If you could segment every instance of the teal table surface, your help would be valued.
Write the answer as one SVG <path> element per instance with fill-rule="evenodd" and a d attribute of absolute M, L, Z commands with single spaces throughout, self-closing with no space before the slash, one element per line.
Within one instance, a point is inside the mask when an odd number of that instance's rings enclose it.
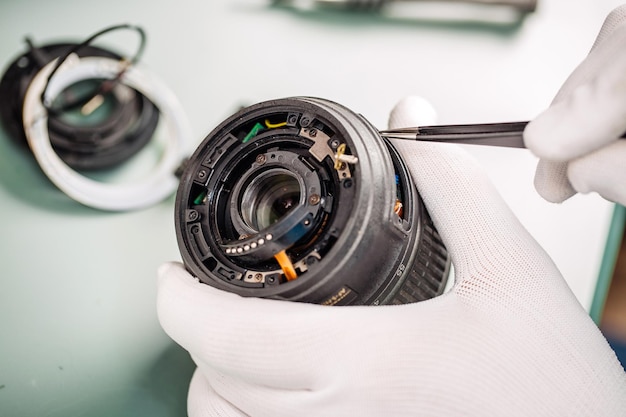
<path fill-rule="evenodd" d="M 37 44 L 66 40 L 78 41 L 107 26 L 120 23 L 134 23 L 144 28 L 149 38 L 141 65 L 160 77 L 178 97 L 187 114 L 196 144 L 219 122 L 243 105 L 273 98 L 303 95 L 323 97 L 345 104 L 383 129 L 392 105 L 407 95 L 420 95 L 430 100 L 438 111 L 441 124 L 529 120 L 546 108 L 566 77 L 587 54 L 607 13 L 621 2 L 605 0 L 539 0 L 538 10 L 515 25 L 497 25 L 478 22 L 298 11 L 255 0 L 155 1 L 129 0 L 91 1 L 0 0 L 0 65 L 3 69 L 25 49 L 24 37 L 28 35 Z M 186 352 L 167 337 L 160 327 L 156 315 L 156 270 L 162 262 L 180 259 L 174 229 L 174 196 L 144 210 L 114 213 L 81 206 L 58 190 L 44 175 L 28 150 L 10 139 L 5 129 L 0 131 L 0 234 L 0 416 L 177 416 L 186 415 L 186 394 L 194 365 Z M 516 215 L 553 258 L 581 303 L 590 310 L 601 267 L 612 259 L 603 259 L 614 206 L 595 195 L 578 196 L 561 205 L 548 204 L 535 193 L 532 183 L 536 158 L 526 150 L 464 147 L 480 161 Z M 104 38 L 97 44 L 131 55 L 136 43 L 132 33 L 117 33 Z"/>

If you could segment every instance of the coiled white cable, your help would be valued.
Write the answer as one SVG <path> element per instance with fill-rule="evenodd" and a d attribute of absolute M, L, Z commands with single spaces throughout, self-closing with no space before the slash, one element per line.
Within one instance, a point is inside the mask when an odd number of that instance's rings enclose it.
<path fill-rule="evenodd" d="M 178 186 L 178 180 L 174 173 L 190 150 L 191 138 L 191 129 L 182 107 L 170 89 L 156 77 L 145 70 L 134 66 L 124 69 L 127 63 L 115 59 L 100 57 L 87 57 L 83 58 L 68 59 L 61 66 L 48 83 L 48 78 L 57 61 L 49 63 L 34 77 L 25 95 L 23 111 L 24 130 L 30 147 L 42 170 L 55 185 L 69 196 L 82 204 L 103 210 L 120 211 L 144 208 L 160 201 L 172 194 Z M 86 79 L 113 79 L 124 70 L 124 74 L 120 82 L 133 88 L 151 100 L 159 110 L 167 130 L 166 145 L 160 160 L 151 173 L 139 180 L 125 184 L 109 184 L 93 180 L 78 173 L 65 164 L 52 148 L 48 132 L 48 115 L 42 99 L 45 90 L 44 100 L 48 103 L 69 86 Z"/>

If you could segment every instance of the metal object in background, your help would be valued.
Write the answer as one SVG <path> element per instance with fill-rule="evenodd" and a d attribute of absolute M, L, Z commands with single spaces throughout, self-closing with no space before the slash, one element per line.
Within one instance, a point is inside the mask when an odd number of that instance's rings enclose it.
<path fill-rule="evenodd" d="M 537 0 L 276 0 L 277 3 L 291 4 L 297 7 L 309 7 L 314 6 L 327 7 L 356 10 L 377 10 L 391 3 L 418 3 L 422 2 L 441 3 L 467 3 L 492 6 L 509 6 L 525 13 L 533 12 L 536 8 Z"/>
<path fill-rule="evenodd" d="M 506 31 L 517 29 L 526 16 L 535 11 L 537 4 L 537 0 L 272 0 L 272 6 L 279 8 L 288 9 L 299 15 L 324 19 L 331 13 L 340 13 L 355 19 L 360 19 L 372 23 L 378 21 L 392 23 L 411 23 L 418 24 L 423 23 L 447 25 L 476 29 Z"/>

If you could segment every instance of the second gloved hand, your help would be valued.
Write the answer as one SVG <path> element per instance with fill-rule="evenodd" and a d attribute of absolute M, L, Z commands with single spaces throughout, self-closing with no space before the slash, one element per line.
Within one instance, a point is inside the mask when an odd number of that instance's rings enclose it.
<path fill-rule="evenodd" d="M 577 193 L 597 192 L 606 199 L 626 205 L 626 140 L 617 140 L 626 130 L 626 4 L 614 10 L 607 18 L 589 55 L 571 75 L 562 87 L 550 107 L 529 124 L 524 134 L 526 146 L 541 158 L 536 172 L 535 185 L 538 192 L 548 201 L 561 202 Z"/>
<path fill-rule="evenodd" d="M 191 382 L 187 407 L 191 416 L 454 416 L 619 416 L 626 408 L 626 375 L 603 336 L 573 295 L 551 260 L 524 229 L 471 158 L 455 146 L 399 141 L 395 145 L 401 152 L 453 260 L 456 271 L 454 287 L 449 293 L 426 302 L 397 306 L 359 307 L 333 307 L 242 297 L 201 284 L 178 264 L 166 264 L 159 270 L 158 315 L 165 332 L 189 352 L 198 367 Z M 402 103 L 390 119 L 411 126 L 411 107 Z"/>

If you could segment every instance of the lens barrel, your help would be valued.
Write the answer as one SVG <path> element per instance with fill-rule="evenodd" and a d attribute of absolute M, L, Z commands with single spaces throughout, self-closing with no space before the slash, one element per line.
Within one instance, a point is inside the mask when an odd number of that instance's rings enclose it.
<path fill-rule="evenodd" d="M 336 103 L 320 98 L 297 97 L 264 102 L 243 109 L 222 123 L 208 135 L 190 158 L 183 172 L 176 199 L 175 222 L 179 248 L 186 268 L 206 284 L 241 295 L 331 305 L 374 305 L 410 303 L 431 298 L 442 293 L 449 273 L 450 263 L 445 247 L 432 223 L 405 165 L 393 146 L 363 117 Z"/>

